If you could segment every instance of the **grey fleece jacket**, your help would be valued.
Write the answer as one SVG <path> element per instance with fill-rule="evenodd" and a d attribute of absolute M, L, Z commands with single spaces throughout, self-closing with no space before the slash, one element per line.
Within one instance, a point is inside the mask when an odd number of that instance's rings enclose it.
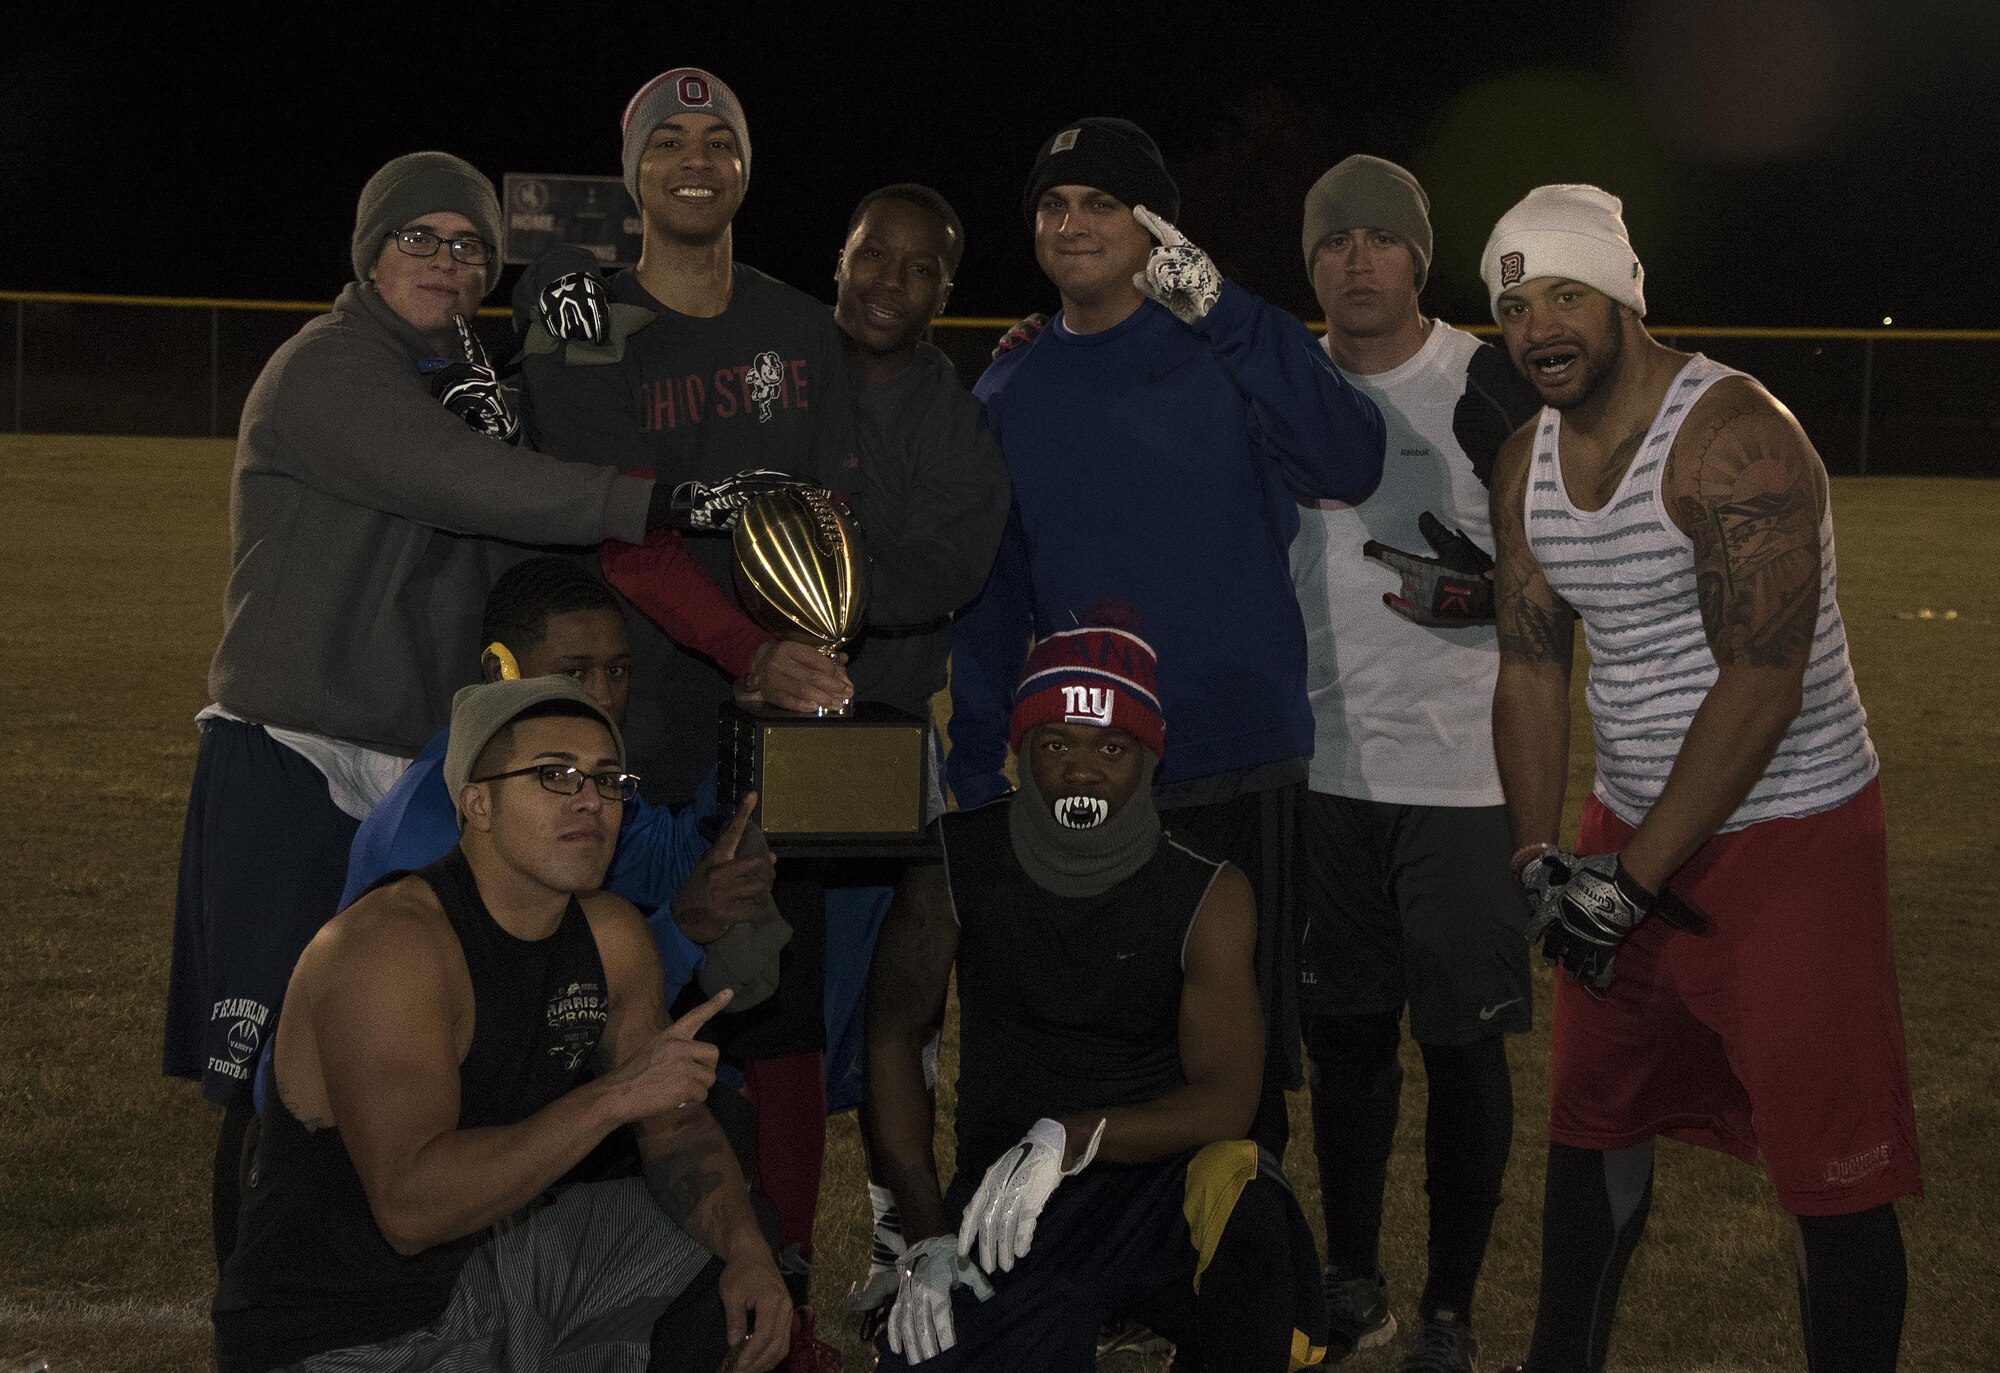
<path fill-rule="evenodd" d="M 230 491 L 233 562 L 225 596 L 223 635 L 208 673 L 211 698 L 240 717 L 412 756 L 447 723 L 452 693 L 476 678 L 479 618 L 492 580 L 539 545 L 594 545 L 606 538 L 641 541 L 652 483 L 608 468 L 561 462 L 478 434 L 434 401 L 418 363 L 436 350 L 365 285 L 350 282 L 332 308 L 281 346 L 260 374 L 243 409 Z"/>

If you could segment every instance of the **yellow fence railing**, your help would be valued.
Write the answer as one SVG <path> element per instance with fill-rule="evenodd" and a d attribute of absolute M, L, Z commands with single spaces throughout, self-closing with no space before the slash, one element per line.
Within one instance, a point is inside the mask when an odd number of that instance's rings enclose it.
<path fill-rule="evenodd" d="M 12 389 L 13 431 L 22 432 L 28 396 L 28 323 L 31 306 L 68 306 L 206 312 L 209 318 L 208 433 L 221 435 L 234 425 L 233 410 L 223 396 L 223 318 L 230 314 L 315 314 L 330 309 L 331 301 L 283 300 L 0 290 L 0 306 L 13 305 Z M 1886 326 L 1851 328 L 1668 325 L 1649 321 L 1649 331 L 1670 344 L 1680 339 L 1789 340 L 1804 342 L 1858 342 L 1860 346 L 1859 409 L 1856 467 L 1865 473 L 1874 400 L 1875 348 L 1876 344 L 2000 342 L 2000 329 L 1935 329 Z M 1016 316 L 945 316 L 934 322 L 940 330 L 1002 333 L 1018 321 Z M 489 305 L 479 310 L 482 319 L 506 319 L 509 310 Z M 1474 324 L 1469 331 L 1490 337 L 1498 332 L 1492 324 Z"/>

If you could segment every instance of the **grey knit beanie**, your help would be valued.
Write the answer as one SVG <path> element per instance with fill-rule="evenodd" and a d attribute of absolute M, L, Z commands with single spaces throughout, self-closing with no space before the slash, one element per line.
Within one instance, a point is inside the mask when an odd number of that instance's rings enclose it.
<path fill-rule="evenodd" d="M 1317 248 L 1332 232 L 1360 228 L 1386 229 L 1405 241 L 1414 260 L 1416 290 L 1422 291 L 1434 247 L 1426 194 L 1414 176 L 1396 163 L 1365 154 L 1354 154 L 1325 172 L 1309 191 L 1304 202 L 1302 247 L 1309 276 Z"/>
<path fill-rule="evenodd" d="M 484 269 L 486 294 L 496 286 L 501 270 L 501 211 L 493 184 L 471 164 L 446 152 L 426 151 L 407 154 L 385 164 L 367 182 L 359 199 L 351 248 L 352 266 L 357 280 L 366 281 L 378 257 L 386 235 L 429 213 L 458 212 L 471 222 L 477 235 L 493 245 Z"/>
<path fill-rule="evenodd" d="M 642 86 L 629 101 L 621 121 L 623 136 L 622 166 L 625 184 L 635 205 L 640 204 L 638 169 L 651 132 L 678 114 L 693 112 L 707 114 L 721 120 L 735 134 L 741 159 L 743 184 L 746 191 L 751 169 L 751 145 L 741 104 L 727 85 L 707 71 L 693 67 L 680 67 L 663 72 Z"/>

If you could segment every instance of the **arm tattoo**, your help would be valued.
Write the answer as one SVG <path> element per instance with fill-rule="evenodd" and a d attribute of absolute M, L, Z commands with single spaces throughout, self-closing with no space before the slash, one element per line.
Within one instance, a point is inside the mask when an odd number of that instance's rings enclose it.
<path fill-rule="evenodd" d="M 1499 617 L 1497 630 L 1500 650 L 1505 657 L 1534 662 L 1552 662 L 1567 665 L 1573 657 L 1573 618 L 1527 595 L 1517 594 Z"/>
<path fill-rule="evenodd" d="M 1531 663 L 1554 663 L 1567 672 L 1573 659 L 1574 611 L 1554 592 L 1527 542 L 1524 508 L 1531 463 L 1522 460 L 1517 469 L 1505 471 L 1494 489 L 1491 504 L 1497 558 L 1495 573 L 1497 643 L 1503 659 Z"/>
<path fill-rule="evenodd" d="M 1762 668 L 1801 668 L 1808 657 L 1818 618 L 1822 551 L 1820 544 L 1820 488 L 1817 460 L 1802 439 L 1767 410 L 1745 399 L 1718 414 L 1698 439 L 1690 489 L 1677 496 L 1674 509 L 1694 544 L 1698 604 L 1717 665 L 1741 664 Z"/>
<path fill-rule="evenodd" d="M 672 1140 L 658 1154 L 644 1160 L 643 1172 L 648 1188 L 664 1212 L 689 1236 L 718 1256 L 726 1251 L 728 1238 L 723 1218 L 710 1204 L 722 1187 L 726 1175 L 715 1155 L 728 1153 L 728 1146 L 719 1129 L 704 1117 L 677 1131 Z"/>

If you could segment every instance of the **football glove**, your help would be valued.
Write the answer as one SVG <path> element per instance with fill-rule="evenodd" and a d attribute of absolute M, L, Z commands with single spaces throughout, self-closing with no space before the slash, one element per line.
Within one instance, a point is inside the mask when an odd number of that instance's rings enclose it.
<path fill-rule="evenodd" d="M 1453 628 L 1494 624 L 1496 616 L 1493 583 L 1486 574 L 1495 566 L 1492 558 L 1461 531 L 1448 528 L 1427 511 L 1419 514 L 1419 531 L 1437 553 L 1435 557 L 1423 557 L 1370 540 L 1363 544 L 1363 555 L 1391 569 L 1403 577 L 1400 593 L 1383 593 L 1383 603 L 1401 617 L 1426 627 Z"/>
<path fill-rule="evenodd" d="M 992 1297 L 994 1289 L 982 1271 L 958 1253 L 953 1236 L 948 1233 L 923 1240 L 903 1251 L 897 1263 L 900 1276 L 895 1301 L 885 1322 L 891 1350 L 913 1364 L 929 1360 L 956 1345 L 950 1293 L 955 1286 L 966 1285 L 980 1302 Z"/>
<path fill-rule="evenodd" d="M 1524 867 L 1520 879 L 1538 906 L 1527 935 L 1531 943 L 1539 941 L 1544 959 L 1561 966 L 1592 995 L 1602 1000 L 1612 981 L 1616 953 L 1626 938 L 1659 904 L 1658 896 L 1636 883 L 1623 869 L 1616 853 L 1577 857 L 1557 852 L 1539 857 Z"/>
<path fill-rule="evenodd" d="M 999 339 L 991 352 L 991 357 L 997 359 L 1006 353 L 1033 341 L 1046 326 L 1047 316 L 1039 311 L 1025 317 L 1008 329 Z"/>
<path fill-rule="evenodd" d="M 612 298 L 595 256 L 583 249 L 567 245 L 542 256 L 530 269 L 538 284 L 535 297 L 538 316 L 549 333 L 557 339 L 602 345 L 608 337 Z"/>
<path fill-rule="evenodd" d="M 463 316 L 453 315 L 462 357 L 431 374 L 431 390 L 440 403 L 474 430 L 507 443 L 518 442 L 520 424 L 484 347 Z"/>
<path fill-rule="evenodd" d="M 1159 241 L 1159 246 L 1153 249 L 1143 270 L 1133 276 L 1133 284 L 1142 294 L 1166 306 L 1181 322 L 1192 325 L 1206 315 L 1218 301 L 1222 277 L 1209 256 L 1190 242 L 1177 228 L 1143 206 L 1134 206 L 1132 216 Z"/>
<path fill-rule="evenodd" d="M 1061 1181 L 1083 1170 L 1093 1160 L 1105 1128 L 1101 1119 L 1082 1155 L 1067 1170 L 1061 1165 L 1067 1138 L 1064 1126 L 1050 1118 L 1036 1120 L 1022 1140 L 990 1166 L 964 1213 L 957 1244 L 959 1256 L 969 1257 L 977 1245 L 979 1266 L 987 1272 L 1007 1271 L 1029 1251 L 1039 1216 Z"/>
<path fill-rule="evenodd" d="M 815 484 L 783 472 L 766 469 L 755 469 L 741 472 L 711 484 L 694 481 L 684 481 L 673 489 L 671 497 L 672 523 L 674 527 L 693 532 L 726 532 L 732 529 L 744 506 L 757 496 L 788 489 L 811 489 Z"/>

